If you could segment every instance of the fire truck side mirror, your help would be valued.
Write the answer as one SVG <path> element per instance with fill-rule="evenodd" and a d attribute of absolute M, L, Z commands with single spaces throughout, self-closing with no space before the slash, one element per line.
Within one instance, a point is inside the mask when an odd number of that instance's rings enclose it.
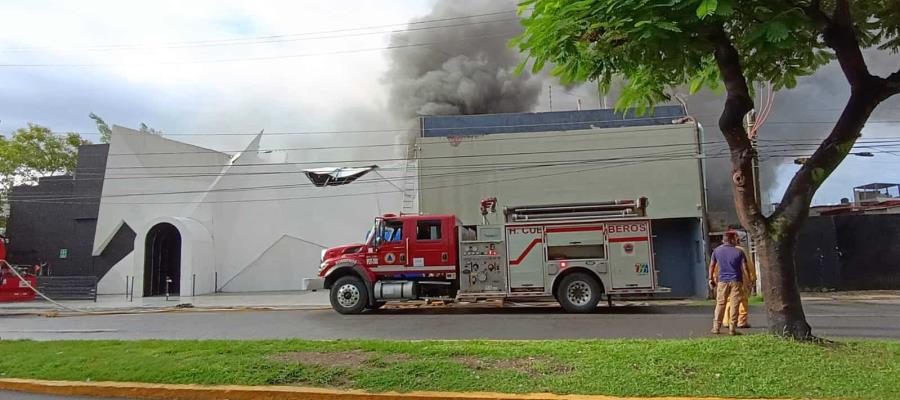
<path fill-rule="evenodd" d="M 380 236 L 376 236 L 373 241 L 373 246 L 376 248 L 380 247 L 383 243 L 384 242 L 384 238 Z"/>

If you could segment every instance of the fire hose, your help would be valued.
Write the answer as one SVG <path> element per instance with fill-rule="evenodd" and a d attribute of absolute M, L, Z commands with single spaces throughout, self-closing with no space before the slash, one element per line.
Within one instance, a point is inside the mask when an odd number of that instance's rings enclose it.
<path fill-rule="evenodd" d="M 70 307 L 60 303 L 50 298 L 31 285 L 29 281 L 19 273 L 19 271 L 5 260 L 0 260 L 0 263 L 4 264 L 10 271 L 20 279 L 20 281 L 24 283 L 26 287 L 34 291 L 38 295 L 47 301 L 61 308 L 71 311 L 79 313 L 92 313 L 89 311 L 81 310 L 76 308 Z"/>
<path fill-rule="evenodd" d="M 19 278 L 27 287 L 35 292 L 40 297 L 62 309 L 70 311 L 78 314 L 101 315 L 128 314 L 143 314 L 169 312 L 208 312 L 233 311 L 286 310 L 283 308 L 259 306 L 255 307 L 251 306 L 240 307 L 216 308 L 204 308 L 200 309 L 179 307 L 177 306 L 165 308 L 136 310 L 118 310 L 94 311 L 84 310 L 64 305 L 50 298 L 33 286 L 10 264 L 4 260 L 0 260 L 0 266 L 4 265 L 11 270 L 13 274 Z"/>

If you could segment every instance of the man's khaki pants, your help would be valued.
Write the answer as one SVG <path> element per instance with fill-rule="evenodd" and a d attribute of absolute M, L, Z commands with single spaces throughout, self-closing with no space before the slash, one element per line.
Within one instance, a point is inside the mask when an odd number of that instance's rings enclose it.
<path fill-rule="evenodd" d="M 749 294 L 752 293 L 752 288 L 749 283 L 745 283 L 742 288 L 741 301 L 739 304 L 738 321 L 738 326 L 749 325 L 748 317 L 749 311 Z M 721 320 L 723 326 L 729 326 L 728 316 L 730 315 L 730 310 L 733 305 L 730 301 L 727 304 Z"/>
<path fill-rule="evenodd" d="M 726 305 L 729 301 L 731 304 L 738 305 L 741 301 L 743 286 L 741 281 L 733 281 L 731 282 L 718 282 L 716 289 L 716 303 L 713 328 L 717 330 L 720 326 L 726 310 Z M 729 307 L 729 313 L 730 329 L 734 330 L 737 326 L 739 307 Z"/>

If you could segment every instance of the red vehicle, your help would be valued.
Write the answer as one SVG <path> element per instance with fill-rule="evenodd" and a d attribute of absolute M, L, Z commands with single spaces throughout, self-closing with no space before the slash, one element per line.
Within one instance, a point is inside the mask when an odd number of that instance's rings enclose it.
<path fill-rule="evenodd" d="M 308 289 L 329 288 L 332 307 L 341 314 L 353 314 L 380 307 L 387 302 L 423 299 L 467 301 L 492 298 L 507 299 L 556 299 L 567 312 L 588 312 L 594 310 L 603 295 L 607 298 L 670 292 L 658 284 L 654 267 L 650 221 L 646 217 L 647 199 L 510 207 L 505 210 L 506 224 L 487 224 L 487 214 L 495 208 L 496 198 L 482 201 L 482 213 L 485 217 L 483 225 L 463 225 L 455 215 L 386 215 L 376 218 L 365 243 L 340 246 L 323 250 L 318 278 L 306 279 Z"/>
<path fill-rule="evenodd" d="M 30 301 L 35 299 L 35 293 L 31 288 L 37 286 L 36 277 L 34 274 L 24 272 L 20 267 L 16 271 L 25 278 L 25 282 L 14 273 L 12 268 L 18 268 L 7 263 L 6 238 L 0 235 L 0 302 L 23 301 Z"/>

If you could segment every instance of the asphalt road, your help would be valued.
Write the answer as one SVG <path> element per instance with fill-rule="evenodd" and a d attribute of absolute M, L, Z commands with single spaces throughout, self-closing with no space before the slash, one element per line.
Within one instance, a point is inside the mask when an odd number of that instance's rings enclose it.
<path fill-rule="evenodd" d="M 0 317 L 0 338 L 45 340 L 76 339 L 266 339 L 274 338 L 341 339 L 359 338 L 380 339 L 564 339 L 587 338 L 682 338 L 707 336 L 711 321 L 712 306 L 630 306 L 626 307 L 601 308 L 595 314 L 566 314 L 557 307 L 501 309 L 422 309 L 386 310 L 360 315 L 344 316 L 329 310 L 228 312 L 191 312 L 127 315 L 83 316 L 50 318 L 35 316 Z M 900 304 L 869 302 L 846 302 L 834 303 L 810 302 L 804 307 L 817 335 L 827 337 L 900 338 Z M 765 321 L 764 309 L 754 305 L 751 309 L 751 326 L 762 327 Z"/>
<path fill-rule="evenodd" d="M 0 390 L 0 399 L 7 400 L 126 400 L 124 399 L 102 398 L 92 397 L 70 396 L 63 396 L 39 394 L 34 394 L 21 392 L 5 391 Z"/>

